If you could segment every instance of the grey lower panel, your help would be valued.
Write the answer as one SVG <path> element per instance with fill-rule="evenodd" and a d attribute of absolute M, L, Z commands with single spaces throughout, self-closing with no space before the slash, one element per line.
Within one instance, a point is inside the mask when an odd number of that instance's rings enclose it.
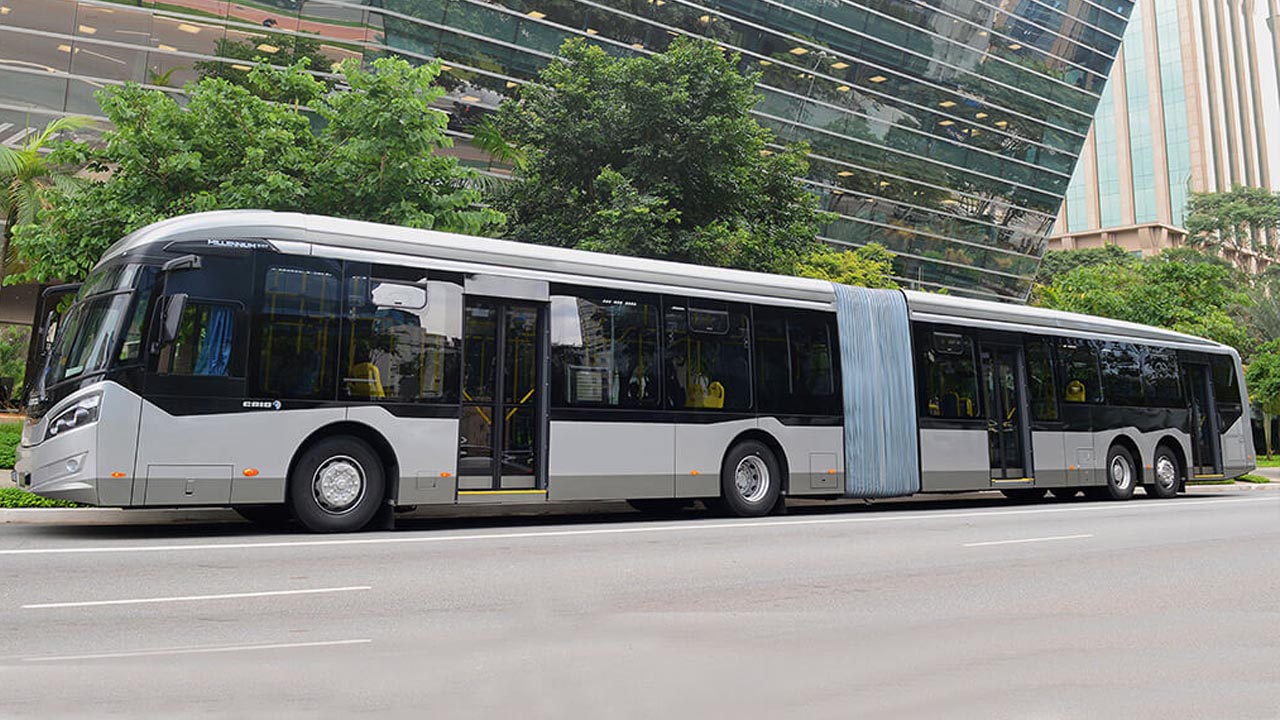
<path fill-rule="evenodd" d="M 675 477 L 675 497 L 689 498 L 708 497 L 718 497 L 720 493 L 720 478 L 718 473 L 701 473 L 697 475 L 683 475 Z"/>
<path fill-rule="evenodd" d="M 231 504 L 241 504 L 280 503 L 285 501 L 286 482 L 285 478 L 239 477 L 232 479 L 231 494 Z"/>
<path fill-rule="evenodd" d="M 1068 472 L 1064 469 L 1054 469 L 1052 470 L 1038 470 L 1035 474 L 1035 481 L 1034 486 L 1040 488 L 1065 487 L 1069 485 L 1068 476 Z"/>
<path fill-rule="evenodd" d="M 1228 466 L 1224 467 L 1224 476 L 1230 478 L 1238 477 L 1252 472 L 1257 467 L 1250 465 L 1244 465 L 1242 466 Z"/>
<path fill-rule="evenodd" d="M 989 469 L 983 471 L 926 471 L 923 475 L 922 492 L 957 491 L 988 489 L 992 486 Z"/>
<path fill-rule="evenodd" d="M 548 499 L 552 501 L 634 499 L 649 498 L 672 498 L 673 477 L 669 475 L 638 474 L 634 475 L 553 476 L 548 483 Z"/>
<path fill-rule="evenodd" d="M 148 465 L 144 504 L 149 505 L 225 505 L 230 503 L 233 465 L 166 465 L 154 464 Z"/>
<path fill-rule="evenodd" d="M 402 505 L 431 504 L 453 504 L 457 498 L 457 479 L 451 476 L 445 478 L 439 474 L 433 474 L 424 472 L 401 477 L 397 504 Z"/>
<path fill-rule="evenodd" d="M 817 495 L 830 495 L 834 493 L 841 493 L 844 486 L 844 472 L 830 473 L 824 471 L 817 471 L 806 473 L 791 473 L 789 485 L 788 496 Z"/>
<path fill-rule="evenodd" d="M 509 492 L 495 491 L 459 491 L 457 498 L 457 505 L 487 504 L 518 505 L 546 505 L 547 497 L 544 491 Z"/>

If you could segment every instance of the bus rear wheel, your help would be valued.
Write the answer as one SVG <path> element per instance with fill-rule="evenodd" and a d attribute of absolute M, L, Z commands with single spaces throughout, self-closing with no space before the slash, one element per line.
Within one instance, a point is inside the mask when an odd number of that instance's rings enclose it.
<path fill-rule="evenodd" d="M 385 492 L 385 476 L 381 461 L 369 445 L 358 438 L 347 436 L 334 436 L 319 441 L 307 449 L 298 460 L 290 477 L 289 490 L 290 504 L 295 518 L 310 531 L 323 533 L 354 532 L 363 529 L 371 522 L 383 501 Z"/>
<path fill-rule="evenodd" d="M 781 489 L 781 473 L 778 461 L 771 450 L 764 443 L 754 440 L 744 440 L 731 448 L 725 458 L 721 473 L 721 497 L 718 505 L 724 511 L 742 517 L 758 517 L 768 514 L 779 501 Z"/>
<path fill-rule="evenodd" d="M 1133 456 L 1128 449 L 1121 445 L 1113 445 L 1108 454 L 1106 466 L 1106 477 L 1107 483 L 1104 490 L 1106 497 L 1113 500 L 1127 500 L 1132 498 L 1138 479 L 1138 473 Z"/>
<path fill-rule="evenodd" d="M 1166 446 L 1159 446 L 1156 451 L 1154 458 L 1151 484 L 1145 486 L 1148 492 L 1158 498 L 1166 499 L 1176 497 L 1178 491 L 1180 476 L 1180 464 L 1174 453 Z"/>

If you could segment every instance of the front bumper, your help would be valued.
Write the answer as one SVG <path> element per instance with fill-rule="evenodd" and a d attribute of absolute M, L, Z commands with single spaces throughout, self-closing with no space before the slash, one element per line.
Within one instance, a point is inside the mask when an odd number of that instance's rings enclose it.
<path fill-rule="evenodd" d="M 21 445 L 16 450 L 13 478 L 18 487 L 45 497 L 94 505 L 99 504 L 97 465 L 95 454 L 97 426 L 94 424 L 72 430 L 34 446 Z"/>

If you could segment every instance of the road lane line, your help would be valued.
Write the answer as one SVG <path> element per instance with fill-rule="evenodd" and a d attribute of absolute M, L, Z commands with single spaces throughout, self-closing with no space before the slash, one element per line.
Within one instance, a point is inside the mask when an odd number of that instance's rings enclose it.
<path fill-rule="evenodd" d="M 1056 536 L 1033 538 L 966 543 L 961 546 L 965 547 L 981 547 L 1029 543 L 1071 540 L 1090 538 L 1095 536 L 1092 534 L 1079 534 L 1075 535 Z"/>
<path fill-rule="evenodd" d="M 163 603 L 234 599 L 348 592 L 370 590 L 372 586 L 349 586 L 343 587 L 286 590 L 204 595 L 140 598 L 109 600 L 31 604 L 20 606 L 24 609 L 46 609 Z"/>
<path fill-rule="evenodd" d="M 1134 512 L 1153 512 L 1202 506 L 1256 503 L 1275 503 L 1280 497 L 1225 498 L 1136 503 L 1119 506 L 1111 503 L 1029 509 L 1006 509 L 964 512 L 935 512 L 846 517 L 797 518 L 698 523 L 685 521 L 668 524 L 551 531 L 528 531 L 455 535 L 425 535 L 353 538 L 322 540 L 157 545 L 1 549 L 0 556 L 154 552 L 182 552 L 216 550 L 258 549 L 439 543 L 603 535 L 644 534 L 717 530 L 739 530 L 760 528 L 835 525 L 923 520 L 944 520 L 969 518 L 1106 511 L 1130 514 Z"/>
<path fill-rule="evenodd" d="M 164 649 L 92 654 L 24 658 L 23 661 L 33 663 L 158 656 L 221 653 L 245 651 L 323 647 L 364 644 L 372 643 L 372 638 L 345 640 L 229 646 L 210 646 L 183 648 L 168 648 Z"/>

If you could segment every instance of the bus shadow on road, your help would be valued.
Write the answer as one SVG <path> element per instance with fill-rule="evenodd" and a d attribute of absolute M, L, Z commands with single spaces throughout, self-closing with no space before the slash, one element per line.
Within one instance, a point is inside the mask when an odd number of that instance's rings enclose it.
<path fill-rule="evenodd" d="M 392 533 L 565 528 L 594 525 L 635 525 L 654 523 L 754 522 L 717 513 L 698 504 L 682 511 L 665 514 L 640 513 L 621 502 L 573 503 L 561 506 L 490 506 L 459 508 L 452 506 L 418 510 L 397 515 Z M 145 518 L 131 518 L 128 524 L 85 524 L 13 525 L 24 528 L 24 534 L 54 539 L 98 541 L 210 539 L 268 541 L 287 538 L 323 539 L 352 536 L 310 534 L 294 523 L 278 528 L 266 528 L 246 522 L 229 512 L 226 521 L 177 522 L 169 521 L 146 522 Z M 935 495 L 870 501 L 854 500 L 791 500 L 785 514 L 766 518 L 785 522 L 786 518 L 819 517 L 955 511 L 980 511 L 1004 508 L 1037 508 L 1087 505 L 1095 502 L 1082 497 L 1063 500 L 1049 498 L 1034 502 L 1016 502 L 994 493 Z M 362 533 L 362 537 L 377 535 L 378 531 Z M 1134 500 L 1140 502 L 1147 499 L 1138 494 Z M 1207 497 L 1208 493 L 1182 497 Z"/>

